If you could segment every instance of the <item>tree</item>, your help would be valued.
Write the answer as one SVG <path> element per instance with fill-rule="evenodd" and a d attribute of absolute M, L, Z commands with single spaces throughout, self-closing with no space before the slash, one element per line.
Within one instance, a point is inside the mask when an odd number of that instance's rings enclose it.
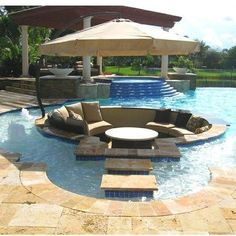
<path fill-rule="evenodd" d="M 236 46 L 233 47 L 228 50 L 228 51 L 226 59 L 226 64 L 227 68 L 231 68 L 232 69 L 236 68 Z"/>
<path fill-rule="evenodd" d="M 29 7 L 10 6 L 8 7 L 4 7 L 4 13 L 0 17 L 0 63 L 1 69 L 0 73 L 4 76 L 17 76 L 21 75 L 22 53 L 21 36 L 21 32 L 19 26 L 15 24 L 12 20 L 8 15 L 9 12 L 15 12 L 13 11 L 29 8 Z M 29 27 L 29 57 L 30 63 L 34 63 L 38 58 L 38 48 L 41 43 L 45 41 L 45 38 L 48 38 L 50 34 L 50 30 L 45 28 L 39 27 Z"/>
<path fill-rule="evenodd" d="M 212 69 L 218 69 L 222 68 L 222 56 L 221 52 L 219 52 L 217 51 L 212 49 L 207 51 L 206 56 L 207 57 L 203 58 L 203 62 L 206 67 Z"/>
<path fill-rule="evenodd" d="M 199 68 L 203 66 L 205 65 L 203 63 L 206 58 L 208 50 L 210 49 L 210 46 L 206 45 L 207 44 L 203 41 L 196 40 L 199 42 L 199 51 L 193 54 L 192 54 L 189 56 L 190 58 L 193 62 L 195 68 Z"/>

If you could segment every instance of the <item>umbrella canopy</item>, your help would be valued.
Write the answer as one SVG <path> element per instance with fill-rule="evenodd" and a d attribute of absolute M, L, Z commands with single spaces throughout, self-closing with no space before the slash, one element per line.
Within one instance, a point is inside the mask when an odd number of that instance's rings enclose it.
<path fill-rule="evenodd" d="M 45 43 L 40 46 L 40 51 L 43 55 L 66 56 L 140 56 L 149 54 L 152 55 L 185 55 L 194 52 L 198 50 L 198 42 L 185 37 L 174 34 L 163 30 L 156 26 L 147 25 L 136 23 L 126 19 L 117 19 L 70 34 Z"/>

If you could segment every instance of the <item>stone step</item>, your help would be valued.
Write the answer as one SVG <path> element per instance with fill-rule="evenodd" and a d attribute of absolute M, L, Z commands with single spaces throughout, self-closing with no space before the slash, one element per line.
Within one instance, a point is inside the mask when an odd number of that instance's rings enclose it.
<path fill-rule="evenodd" d="M 19 88 L 33 90 L 37 89 L 36 88 L 35 82 L 27 82 L 27 83 L 24 81 L 14 81 L 9 84 L 7 85 L 9 86 Z"/>
<path fill-rule="evenodd" d="M 36 88 L 35 84 L 22 84 L 21 83 L 20 88 L 24 89 L 35 90 Z"/>
<path fill-rule="evenodd" d="M 107 174 L 103 175 L 101 184 L 100 188 L 104 190 L 105 192 L 105 196 L 108 197 L 144 197 L 142 196 L 148 197 L 152 197 L 153 195 L 153 191 L 157 191 L 158 189 L 155 176 L 153 175 L 105 175 Z"/>
<path fill-rule="evenodd" d="M 31 95 L 35 96 L 36 95 L 36 91 L 35 90 L 25 89 L 20 88 L 11 86 L 6 86 L 5 90 L 7 91 L 19 93 Z"/>
<path fill-rule="evenodd" d="M 122 159 L 112 158 L 108 158 L 105 160 L 105 164 L 104 166 L 105 170 L 107 170 L 109 174 L 147 174 L 153 169 L 151 161 L 148 159 L 140 160 L 142 159 Z"/>

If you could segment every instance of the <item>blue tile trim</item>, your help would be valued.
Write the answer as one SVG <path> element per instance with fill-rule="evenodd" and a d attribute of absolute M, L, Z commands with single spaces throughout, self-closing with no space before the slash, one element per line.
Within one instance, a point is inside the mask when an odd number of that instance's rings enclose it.
<path fill-rule="evenodd" d="M 105 197 L 112 198 L 114 197 L 119 198 L 130 198 L 145 197 L 152 198 L 153 196 L 153 191 L 125 191 L 109 190 L 105 190 Z"/>
<path fill-rule="evenodd" d="M 122 170 L 108 170 L 107 172 L 108 174 L 112 174 L 117 175 L 115 174 L 120 175 L 148 175 L 149 173 L 149 171 L 132 171 L 128 170 L 130 171 Z"/>
<path fill-rule="evenodd" d="M 103 160 L 101 161 L 105 160 L 105 157 L 104 156 L 76 156 L 76 160 L 81 161 L 98 161 Z"/>
<path fill-rule="evenodd" d="M 180 161 L 180 157 L 178 158 L 174 157 L 176 158 L 170 157 L 152 157 L 150 158 L 152 162 L 173 162 Z"/>

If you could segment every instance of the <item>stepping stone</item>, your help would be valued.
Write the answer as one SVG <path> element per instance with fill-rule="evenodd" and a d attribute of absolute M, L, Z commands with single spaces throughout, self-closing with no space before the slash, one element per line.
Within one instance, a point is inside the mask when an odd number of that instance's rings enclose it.
<path fill-rule="evenodd" d="M 82 139 L 80 143 L 75 150 L 76 160 L 89 160 L 87 161 L 94 160 L 103 160 L 104 158 L 105 150 L 108 146 L 108 144 L 99 140 L 99 138 L 95 137 L 90 137 L 83 140 Z"/>
<path fill-rule="evenodd" d="M 155 139 L 154 146 L 159 152 L 159 157 L 173 157 L 180 158 L 181 156 L 181 154 L 178 148 L 175 143 L 166 141 L 165 140 L 161 140 Z"/>
<path fill-rule="evenodd" d="M 105 167 L 104 167 L 108 172 L 108 174 L 149 174 L 149 172 L 153 169 L 151 161 L 148 159 L 140 160 L 142 159 L 123 159 L 111 158 L 107 158 L 105 162 Z"/>
<path fill-rule="evenodd" d="M 5 151 L 4 153 L 4 150 L 0 150 L 0 161 L 3 157 L 4 158 L 11 162 L 18 162 L 20 159 L 22 155 L 19 153 L 13 153 Z"/>
<path fill-rule="evenodd" d="M 158 190 L 155 176 L 153 175 L 103 175 L 101 184 L 100 188 L 104 190 L 105 190 L 105 196 L 108 197 L 121 197 L 125 198 L 136 197 L 152 197 L 153 195 L 153 191 L 154 191 Z"/>

